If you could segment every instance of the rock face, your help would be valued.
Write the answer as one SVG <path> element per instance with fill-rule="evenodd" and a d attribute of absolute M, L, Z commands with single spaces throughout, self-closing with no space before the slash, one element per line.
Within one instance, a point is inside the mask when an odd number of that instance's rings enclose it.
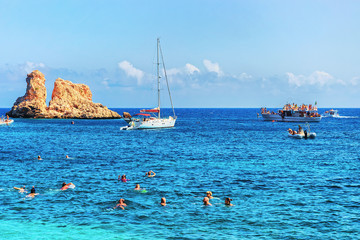
<path fill-rule="evenodd" d="M 46 96 L 47 96 L 45 84 L 45 77 L 40 71 L 36 70 L 29 74 L 28 74 L 26 79 L 27 85 L 26 93 L 23 97 L 19 97 L 14 104 L 10 112 L 6 113 L 11 117 L 36 118 L 34 117 L 44 117 L 43 115 L 46 111 Z"/>
<path fill-rule="evenodd" d="M 110 110 L 101 104 L 92 102 L 92 94 L 89 87 L 83 84 L 75 84 L 69 81 L 58 78 L 55 82 L 51 100 L 48 108 L 46 105 L 46 92 L 44 75 L 36 70 L 29 74 L 28 73 L 27 84 L 27 89 L 26 93 L 23 97 L 18 98 L 10 112 L 6 113 L 11 117 L 38 118 L 83 118 L 87 119 L 92 118 L 122 118 L 119 114 Z"/>

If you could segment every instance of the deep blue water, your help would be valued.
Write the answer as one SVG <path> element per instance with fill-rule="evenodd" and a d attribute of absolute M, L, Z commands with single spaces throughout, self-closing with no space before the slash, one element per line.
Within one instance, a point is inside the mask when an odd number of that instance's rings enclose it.
<path fill-rule="evenodd" d="M 286 129 L 295 127 L 297 123 L 265 122 L 255 116 L 259 109 L 176 109 L 178 120 L 175 128 L 162 130 L 120 131 L 120 127 L 126 125 L 122 120 L 76 120 L 74 125 L 69 124 L 72 120 L 15 119 L 14 125 L 0 127 L 0 160 L 0 239 L 359 239 L 360 232 L 360 109 L 339 109 L 340 115 L 349 117 L 339 118 L 325 118 L 319 123 L 311 124 L 312 130 L 318 134 L 316 139 L 301 140 L 288 138 Z M 12 189 L 23 185 L 29 190 L 34 184 L 39 195 L 32 200 Z M 202 206 L 202 200 L 208 190 L 213 191 L 212 207 Z M 121 197 L 128 205 L 125 210 L 110 210 Z M 75 183 L 76 188 L 63 191 L 59 190 L 63 181 Z M 235 206 L 226 208 L 223 204 L 225 197 L 231 197 Z M 133 190 L 136 183 L 147 189 L 148 193 L 140 193 Z M 116 181 L 119 174 L 126 174 L 130 181 L 125 183 Z M 157 174 L 155 178 L 145 178 L 144 173 L 151 169 Z M 166 197 L 168 206 L 163 208 L 159 204 L 161 197 Z M 119 112 L 127 111 L 135 114 L 136 109 L 114 109 Z M 1 115 L 10 109 L 0 109 Z M 40 154 L 42 161 L 35 159 Z"/>

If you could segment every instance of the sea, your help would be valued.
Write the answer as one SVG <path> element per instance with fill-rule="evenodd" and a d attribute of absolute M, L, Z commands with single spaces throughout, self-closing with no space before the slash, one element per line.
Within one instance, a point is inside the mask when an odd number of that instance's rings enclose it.
<path fill-rule="evenodd" d="M 310 123 L 310 129 L 318 135 L 315 139 L 296 139 L 288 137 L 287 128 L 298 129 L 298 123 L 266 122 L 256 116 L 260 109 L 243 108 L 239 109 L 181 108 L 175 110 L 178 117 L 175 128 L 158 130 L 119 131 L 126 124 L 122 119 L 104 120 L 55 119 L 16 119 L 12 126 L 0 126 L 0 239 L 197 239 L 360 239 L 360 109 L 339 109 L 340 118 L 323 118 L 320 123 Z M 33 185 L 39 194 L 32 199 L 14 189 L 24 185 L 29 192 Z M 204 206 L 202 200 L 210 190 L 214 198 L 210 200 L 211 206 Z M 63 182 L 75 184 L 75 189 L 60 190 Z M 114 208 L 120 198 L 125 199 L 126 209 Z M 139 109 L 118 109 L 114 111 L 136 113 Z M 152 178 L 145 177 L 145 173 L 151 170 L 157 174 Z M 224 200 L 231 197 L 233 206 L 225 206 Z M 165 196 L 168 206 L 161 206 L 159 200 Z M 118 176 L 125 174 L 128 182 L 118 181 Z M 134 191 L 136 184 L 147 191 Z M 0 109 L 0 116 L 5 114 L 9 109 Z M 36 159 L 39 154 L 43 160 Z M 320 114 L 326 109 L 319 109 Z"/>

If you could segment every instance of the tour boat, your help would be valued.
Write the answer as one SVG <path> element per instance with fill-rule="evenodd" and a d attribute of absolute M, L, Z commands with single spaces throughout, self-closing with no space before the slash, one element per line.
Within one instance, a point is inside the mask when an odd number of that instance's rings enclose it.
<path fill-rule="evenodd" d="M 338 110 L 336 110 L 330 109 L 332 110 L 325 111 L 325 113 L 321 116 L 326 117 L 340 117 L 339 113 L 338 115 Z"/>
<path fill-rule="evenodd" d="M 120 130 L 126 130 L 147 129 L 151 129 L 170 128 L 174 127 L 177 117 L 175 113 L 173 105 L 169 86 L 162 52 L 159 39 L 157 39 L 157 79 L 158 107 L 151 109 L 144 109 L 140 111 L 141 112 L 132 116 L 129 113 L 123 114 L 124 118 L 123 118 L 128 124 L 128 125 L 120 128 Z M 161 116 L 160 99 L 160 55 L 161 57 L 162 65 L 164 74 L 166 81 L 168 91 L 171 105 L 173 114 L 172 116 L 165 117 Z"/>
<path fill-rule="evenodd" d="M 282 108 L 284 109 L 280 109 L 276 112 L 271 112 L 265 108 L 261 108 L 261 114 L 263 118 L 264 121 L 271 121 L 294 122 L 320 122 L 322 117 L 318 112 L 316 106 L 307 105 L 303 105 L 299 106 L 292 104 L 287 104 Z"/>

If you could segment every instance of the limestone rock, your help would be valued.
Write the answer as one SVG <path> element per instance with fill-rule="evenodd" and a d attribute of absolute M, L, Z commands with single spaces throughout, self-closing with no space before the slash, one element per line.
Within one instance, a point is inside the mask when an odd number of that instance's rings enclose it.
<path fill-rule="evenodd" d="M 27 90 L 25 95 L 17 99 L 10 112 L 6 113 L 11 117 L 38 118 L 108 118 L 122 118 L 119 114 L 110 110 L 101 104 L 92 102 L 92 94 L 89 87 L 84 84 L 75 84 L 69 81 L 58 78 L 55 82 L 51 100 L 48 108 L 46 105 L 46 92 L 44 75 L 36 70 L 29 74 L 28 73 L 27 84 Z"/>
<path fill-rule="evenodd" d="M 6 114 L 10 117 L 18 118 L 19 117 L 28 118 L 45 117 L 43 115 L 46 111 L 46 96 L 47 96 L 45 84 L 45 77 L 40 71 L 36 70 L 29 74 L 28 74 L 26 79 L 27 85 L 26 93 L 23 97 L 19 97 L 14 104 L 11 110 Z"/>
<path fill-rule="evenodd" d="M 50 115 L 54 118 L 120 118 L 121 116 L 117 113 L 110 110 L 106 107 L 101 104 L 92 102 L 92 94 L 89 87 L 84 84 L 75 84 L 69 81 L 58 78 L 55 82 L 51 101 L 50 101 L 48 110 Z"/>

